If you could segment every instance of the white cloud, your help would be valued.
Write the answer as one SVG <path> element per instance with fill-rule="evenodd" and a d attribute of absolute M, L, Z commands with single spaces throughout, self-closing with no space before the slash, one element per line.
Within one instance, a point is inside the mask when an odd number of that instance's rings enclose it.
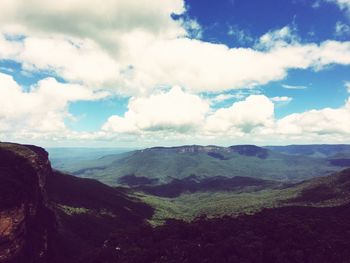
<path fill-rule="evenodd" d="M 92 41 L 88 40 L 70 39 L 62 37 L 28 37 L 18 40 L 6 40 L 4 35 L 0 34 L 0 45 L 6 49 L 0 49 L 0 59 L 10 59 L 22 63 L 22 68 L 27 71 L 31 72 L 42 71 L 46 71 L 63 78 L 68 81 L 82 83 L 94 87 L 99 87 L 116 82 L 119 76 L 120 69 L 116 61 L 110 57 L 107 53 L 102 50 Z"/>
<path fill-rule="evenodd" d="M 45 133 L 45 134 L 54 133 L 67 132 L 64 119 L 72 117 L 68 112 L 68 103 L 81 100 L 96 100 L 106 97 L 108 94 L 104 92 L 94 93 L 80 85 L 58 83 L 54 78 L 49 78 L 39 81 L 36 85 L 32 86 L 28 92 L 25 92 L 10 75 L 0 73 L 0 128 L 1 134 L 12 133 L 20 134 L 27 133 L 31 133 L 39 135 Z"/>
<path fill-rule="evenodd" d="M 196 95 L 189 95 L 180 90 L 177 96 L 173 90 L 167 93 L 160 94 L 150 99 L 137 100 L 140 104 L 130 101 L 129 110 L 124 117 L 112 116 L 104 126 L 104 136 L 115 136 L 129 134 L 139 134 L 143 139 L 152 137 L 161 138 L 165 142 L 167 137 L 174 139 L 184 138 L 188 136 L 197 140 L 206 140 L 213 138 L 218 141 L 224 141 L 229 142 L 233 139 L 244 140 L 248 142 L 283 142 L 287 141 L 302 142 L 325 141 L 344 142 L 344 136 L 350 135 L 350 98 L 344 106 L 336 109 L 328 108 L 317 110 L 311 110 L 296 114 L 291 114 L 277 120 L 274 115 L 274 102 L 287 102 L 292 99 L 288 97 L 280 97 L 270 99 L 263 95 L 252 95 L 241 101 L 233 103 L 231 107 L 208 110 L 208 105 Z M 199 102 L 193 108 L 196 113 L 185 117 L 185 112 L 180 112 L 176 118 L 165 118 L 176 114 L 178 104 L 183 96 Z M 161 111 L 156 107 L 158 99 L 166 97 L 167 102 Z M 168 112 L 165 117 L 164 112 Z"/>
<path fill-rule="evenodd" d="M 148 1 L 148 0 L 105 0 L 102 5 L 100 1 L 96 0 L 63 0 L 59 1 L 31 0 L 24 1 L 20 0 L 2 0 L 0 4 L 0 22 L 4 29 L 15 29 L 30 34 L 38 33 L 43 34 L 59 34 L 81 38 L 88 38 L 93 39 L 102 46 L 110 50 L 118 50 L 115 39 L 121 34 L 135 30 L 142 30 L 150 33 L 156 36 L 171 37 L 175 37 L 186 34 L 184 30 L 180 25 L 180 21 L 174 21 L 171 17 L 172 13 L 181 14 L 185 11 L 183 0 L 173 0 L 169 1 L 157 0 Z"/>
<path fill-rule="evenodd" d="M 278 121 L 277 122 L 277 127 L 278 133 L 285 135 L 298 136 L 324 135 L 328 135 L 330 138 L 333 134 L 350 135 L 350 100 L 349 98 L 345 106 L 337 109 L 327 108 L 319 110 L 312 110 L 297 114 L 292 114 L 285 117 Z"/>
<path fill-rule="evenodd" d="M 228 35 L 234 37 L 234 42 L 237 44 L 245 44 L 253 42 L 254 40 L 250 33 L 245 30 L 241 29 L 240 29 L 236 26 L 230 26 L 228 30 Z"/>
<path fill-rule="evenodd" d="M 149 98 L 140 98 L 131 100 L 128 107 L 129 108 L 124 117 L 118 116 L 114 116 L 110 117 L 103 127 L 104 132 L 121 133 L 140 133 L 151 132 L 156 133 L 160 131 L 175 131 L 178 135 L 192 133 L 194 130 L 198 136 L 214 134 L 247 134 L 260 127 L 269 127 L 273 125 L 274 115 L 274 105 L 265 95 L 251 95 L 242 101 L 233 103 L 231 107 L 214 110 L 209 111 L 209 104 L 198 96 L 185 93 L 179 87 L 175 87 L 168 92 L 152 96 Z"/>
<path fill-rule="evenodd" d="M 194 38 L 200 39 L 202 37 L 203 31 L 202 27 L 201 26 L 197 21 L 198 20 L 187 18 L 187 17 L 181 20 L 183 21 L 182 24 L 183 28 L 185 29 L 189 37 Z"/>
<path fill-rule="evenodd" d="M 274 48 L 280 46 L 286 46 L 290 44 L 294 44 L 298 43 L 300 39 L 296 33 L 296 28 L 292 28 L 288 26 L 284 27 L 276 30 L 270 31 L 261 36 L 258 43 L 256 45 L 257 48 L 268 49 Z"/>
<path fill-rule="evenodd" d="M 209 110 L 209 103 L 202 99 L 198 96 L 185 93 L 180 87 L 173 87 L 169 92 L 156 94 L 149 97 L 135 98 L 131 99 L 128 106 L 128 110 L 123 117 L 117 116 L 112 116 L 103 127 L 102 130 L 107 131 L 120 132 L 122 133 L 127 132 L 158 131 L 166 131 L 173 130 L 181 132 L 187 132 L 196 128 L 203 122 L 205 115 Z"/>
<path fill-rule="evenodd" d="M 350 93 L 350 82 L 345 82 L 345 86 L 347 89 L 348 93 Z"/>
<path fill-rule="evenodd" d="M 286 89 L 305 89 L 309 88 L 307 86 L 297 85 L 291 85 L 283 84 L 282 87 Z"/>
<path fill-rule="evenodd" d="M 220 94 L 216 96 L 209 100 L 213 103 L 218 103 L 232 99 L 239 98 L 241 98 L 241 95 L 237 94 Z"/>
<path fill-rule="evenodd" d="M 315 8 L 319 8 L 321 5 L 321 1 L 323 0 L 317 0 L 313 2 L 312 7 Z"/>
<path fill-rule="evenodd" d="M 327 0 L 330 2 L 334 2 L 338 5 L 340 9 L 345 10 L 348 12 L 350 11 L 350 0 Z"/>
<path fill-rule="evenodd" d="M 72 132 L 65 126 L 65 119 L 75 118 L 68 113 L 68 106 L 70 102 L 82 100 L 99 100 L 109 95 L 101 92 L 95 93 L 81 85 L 60 83 L 51 78 L 44 79 L 31 87 L 29 91 L 25 91 L 8 75 L 0 73 L 0 133 L 2 138 L 31 139 L 46 139 L 50 141 L 85 140 L 93 141 L 106 140 L 142 140 L 143 143 L 160 144 L 169 140 L 180 142 L 195 140 L 207 141 L 211 138 L 224 142 L 230 142 L 234 139 L 239 141 L 254 142 L 282 142 L 286 140 L 298 142 L 325 141 L 335 141 L 344 142 L 344 138 L 350 135 L 350 98 L 343 107 L 335 109 L 328 108 L 289 115 L 281 119 L 276 119 L 274 115 L 274 102 L 288 102 L 291 98 L 283 96 L 270 99 L 263 95 L 251 95 L 241 101 L 233 103 L 229 108 L 210 108 L 210 103 L 199 96 L 184 91 L 178 87 L 146 97 L 137 97 L 130 99 L 127 111 L 124 116 L 111 116 L 100 131 L 92 133 Z"/>
<path fill-rule="evenodd" d="M 233 103 L 231 107 L 219 109 L 207 118 L 205 125 L 205 131 L 209 133 L 220 133 L 236 135 L 244 133 L 251 133 L 254 129 L 265 126 L 267 127 L 273 124 L 274 112 L 274 105 L 266 96 L 262 95 L 251 95 L 243 101 Z"/>
<path fill-rule="evenodd" d="M 123 86 L 131 90 L 142 87 L 144 92 L 160 85 L 179 85 L 193 92 L 214 92 L 251 87 L 267 84 L 271 81 L 281 80 L 286 76 L 289 69 L 302 69 L 313 68 L 318 70 L 329 64 L 350 64 L 350 42 L 327 41 L 318 46 L 314 44 L 296 44 L 274 47 L 267 51 L 260 51 L 248 48 L 234 48 L 230 49 L 224 45 L 209 43 L 191 39 L 181 39 L 149 41 L 142 41 L 148 38 L 140 34 L 128 35 L 124 40 L 124 46 L 130 50 L 127 61 L 134 66 L 132 71 L 123 80 Z M 144 46 L 148 47 L 146 53 Z"/>
<path fill-rule="evenodd" d="M 6 36 L 0 32 L 0 60 L 6 59 L 17 56 L 18 53 L 21 52 L 21 44 L 15 41 L 11 41 L 7 39 L 6 40 Z"/>
<path fill-rule="evenodd" d="M 127 133 L 148 134 L 160 132 L 164 134 L 174 133 L 178 136 L 196 131 L 203 136 L 227 134 L 231 136 L 257 134 L 274 137 L 286 134 L 285 127 L 290 126 L 292 130 L 313 134 L 320 134 L 323 127 L 325 132 L 346 131 L 344 127 L 331 122 L 333 129 L 322 126 L 314 130 L 301 127 L 313 118 L 325 124 L 334 113 L 345 114 L 348 108 L 318 110 L 289 116 L 278 122 L 274 118 L 274 101 L 289 101 L 288 97 L 268 98 L 262 95 L 220 94 L 211 101 L 215 103 L 233 98 L 245 100 L 234 103 L 227 109 L 210 109 L 210 103 L 198 95 L 205 91 L 214 93 L 251 88 L 284 79 L 290 69 L 307 69 L 320 70 L 331 64 L 350 65 L 350 41 L 326 41 L 319 44 L 302 42 L 296 33 L 296 29 L 287 26 L 264 34 L 255 48 L 230 48 L 225 45 L 206 42 L 194 38 L 200 38 L 202 30 L 197 21 L 186 17 L 184 0 L 108 0 L 101 3 L 97 0 L 67 0 L 57 1 L 35 0 L 1 0 L 0 5 L 0 59 L 10 59 L 21 63 L 24 70 L 32 72 L 47 71 L 69 82 L 64 84 L 49 78 L 41 81 L 25 93 L 14 80 L 4 74 L 0 77 L 0 103 L 5 106 L 0 108 L 0 131 L 30 132 L 39 136 L 45 131 L 60 133 L 64 136 L 87 138 L 108 137 L 113 134 Z M 107 94 L 99 92 L 94 94 L 93 90 L 106 90 L 131 96 L 128 110 L 124 116 L 112 116 L 104 126 L 100 133 L 74 133 L 67 130 L 63 120 L 70 117 L 67 106 L 71 101 L 100 99 Z M 334 0 L 344 11 L 349 9 L 349 0 Z M 167 92 L 160 92 L 160 87 L 177 85 L 183 88 L 174 88 Z M 235 31 L 235 35 L 240 39 L 247 38 L 247 33 Z M 304 89 L 304 86 L 282 85 L 288 89 Z M 171 18 L 172 13 L 182 14 L 182 18 L 176 21 Z M 345 26 L 338 24 L 339 32 L 344 31 Z M 341 121 L 335 117 L 334 122 Z"/>
<path fill-rule="evenodd" d="M 229 48 L 225 45 L 211 43 L 183 37 L 187 27 L 197 30 L 201 27 L 193 20 L 172 20 L 170 16 L 171 12 L 180 13 L 185 11 L 182 1 L 176 1 L 172 4 L 167 3 L 158 7 L 152 4 L 148 7 L 144 1 L 139 2 L 117 1 L 109 0 L 107 6 L 112 9 L 117 8 L 118 12 L 125 11 L 123 24 L 130 24 L 130 28 L 124 28 L 113 20 L 122 18 L 112 18 L 111 25 L 106 26 L 106 11 L 92 8 L 97 0 L 89 0 L 86 4 L 80 6 L 81 0 L 76 0 L 72 5 L 67 3 L 48 5 L 46 1 L 35 11 L 35 7 L 41 0 L 33 0 L 24 2 L 14 1 L 1 3 L 7 11 L 2 18 L 4 27 L 8 30 L 11 21 L 16 21 L 19 32 L 30 34 L 20 41 L 0 40 L 0 45 L 7 47 L 1 56 L 21 62 L 26 70 L 48 70 L 68 81 L 81 83 L 94 87 L 99 86 L 111 88 L 118 93 L 137 96 L 150 94 L 160 86 L 171 86 L 178 85 L 193 93 L 210 92 L 219 92 L 228 90 L 254 87 L 285 78 L 289 69 L 303 69 L 312 68 L 318 70 L 330 64 L 350 65 L 350 42 L 327 41 L 320 44 L 301 44 L 293 28 L 287 27 L 266 33 L 260 40 L 260 50 L 249 48 Z M 11 8 L 17 11 L 26 8 L 27 2 L 33 5 L 27 12 L 28 16 L 18 16 Z M 91 18 L 85 14 L 86 23 L 72 15 L 83 13 L 91 14 Z M 65 16 L 61 26 L 54 22 L 62 12 Z M 100 35 L 105 31 L 110 43 L 106 46 Z M 159 29 L 153 20 L 160 21 L 167 19 Z M 155 19 L 149 14 L 161 13 Z M 88 31 L 90 24 L 93 32 Z M 151 19 L 149 23 L 143 20 Z M 47 21 L 48 25 L 42 22 Z"/>
<path fill-rule="evenodd" d="M 350 33 L 350 26 L 347 24 L 343 23 L 339 21 L 338 21 L 335 26 L 335 34 L 336 36 L 340 36 L 349 35 Z"/>
<path fill-rule="evenodd" d="M 281 97 L 276 96 L 278 97 L 273 97 L 270 99 L 274 102 L 279 103 L 287 103 L 291 102 L 293 98 L 285 96 L 279 96 Z"/>
<path fill-rule="evenodd" d="M 345 11 L 345 12 L 349 17 L 350 15 L 350 0 L 316 0 L 313 4 L 312 6 L 315 8 L 317 8 L 321 7 L 322 3 L 333 3 L 337 5 L 341 10 Z"/>

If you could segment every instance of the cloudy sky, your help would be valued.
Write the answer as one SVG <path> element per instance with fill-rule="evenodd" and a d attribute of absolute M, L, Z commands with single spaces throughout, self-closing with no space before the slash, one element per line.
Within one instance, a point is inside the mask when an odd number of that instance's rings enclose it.
<path fill-rule="evenodd" d="M 61 146 L 142 147 L 154 145 L 204 144 L 230 145 L 244 143 L 267 144 L 318 143 L 350 143 L 350 0 L 118 0 L 62 0 L 58 1 L 40 0 L 0 0 L 0 140 L 39 144 L 43 146 Z"/>

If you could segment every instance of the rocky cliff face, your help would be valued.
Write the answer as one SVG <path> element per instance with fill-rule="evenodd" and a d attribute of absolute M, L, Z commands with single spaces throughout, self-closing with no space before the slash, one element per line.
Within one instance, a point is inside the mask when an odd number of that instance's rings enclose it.
<path fill-rule="evenodd" d="M 7 143 L 0 143 L 0 263 L 76 263 L 89 251 L 101 247 L 112 232 L 122 228 L 132 227 L 145 224 L 147 219 L 153 215 L 153 208 L 128 195 L 125 189 L 118 189 L 107 186 L 95 180 L 79 178 L 52 170 L 46 151 L 40 147 Z"/>
<path fill-rule="evenodd" d="M 31 146 L 24 146 L 15 144 L 1 143 L 0 146 L 0 262 L 48 262 L 49 241 L 49 236 L 55 222 L 52 212 L 47 201 L 47 196 L 45 190 L 45 186 L 46 178 L 51 175 L 52 170 L 45 151 L 39 147 Z"/>

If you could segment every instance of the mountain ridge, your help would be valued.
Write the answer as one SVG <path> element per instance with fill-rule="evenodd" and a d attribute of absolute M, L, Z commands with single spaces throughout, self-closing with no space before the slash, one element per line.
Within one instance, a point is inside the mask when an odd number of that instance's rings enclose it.
<path fill-rule="evenodd" d="M 132 175 L 139 177 L 144 177 L 153 180 L 157 180 L 158 184 L 168 183 L 175 179 L 181 179 L 194 175 L 204 178 L 214 176 L 224 176 L 229 177 L 240 176 L 253 177 L 262 179 L 282 181 L 300 181 L 321 175 L 324 175 L 341 170 L 343 166 L 332 164 L 328 159 L 306 156 L 292 155 L 276 152 L 265 148 L 252 145 L 235 145 L 227 147 L 216 146 L 184 145 L 186 146 L 166 147 L 153 147 L 121 154 L 119 155 L 110 155 L 88 162 L 82 164 L 69 171 L 76 176 L 94 178 L 111 185 L 118 185 L 121 177 Z"/>

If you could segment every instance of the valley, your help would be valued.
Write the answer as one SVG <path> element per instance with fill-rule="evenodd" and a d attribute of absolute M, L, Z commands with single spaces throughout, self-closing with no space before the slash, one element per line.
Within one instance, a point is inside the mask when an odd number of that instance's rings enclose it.
<path fill-rule="evenodd" d="M 228 147 L 191 145 L 175 147 L 157 147 L 115 154 L 110 154 L 90 160 L 79 160 L 69 169 L 72 174 L 80 177 L 97 179 L 112 186 L 126 187 L 128 194 L 140 199 L 154 208 L 155 212 L 149 222 L 154 225 L 161 225 L 169 218 L 173 218 L 190 221 L 201 215 L 205 215 L 211 218 L 219 217 L 224 215 L 237 216 L 241 214 L 253 214 L 265 208 L 275 208 L 293 205 L 304 206 L 334 206 L 346 203 L 348 191 L 340 198 L 342 191 L 332 185 L 329 178 L 338 178 L 339 174 L 347 166 L 338 164 L 333 161 L 340 156 L 350 156 L 350 147 L 346 145 L 312 145 L 272 146 L 260 147 L 253 145 L 240 145 Z M 314 196 L 314 200 L 306 200 L 305 196 Z M 324 200 L 315 200 L 321 195 L 325 195 Z"/>
<path fill-rule="evenodd" d="M 36 146 L 0 142 L 0 262 L 13 263 L 105 262 L 238 262 L 337 262 L 344 262 L 348 255 L 345 249 L 349 244 L 350 169 L 330 163 L 328 158 L 338 154 L 333 152 L 330 156 L 315 157 L 275 152 L 269 149 L 249 145 L 228 147 L 206 146 L 187 146 L 167 148 L 160 147 L 97 157 L 91 160 L 78 158 L 79 167 L 75 176 L 52 168 L 46 150 Z M 119 166 L 113 180 L 110 174 L 102 181 L 115 182 L 108 185 L 91 178 L 101 179 L 105 170 L 111 171 Z M 279 175 L 272 169 L 273 165 L 288 171 L 289 176 Z M 157 171 L 162 168 L 166 170 L 161 174 L 150 175 L 152 171 Z M 214 174 L 210 174 L 220 162 L 224 162 Z M 318 175 L 314 171 L 307 174 L 307 169 L 317 169 Z M 139 167 L 145 168 L 145 172 L 141 173 Z M 176 166 L 179 174 L 174 176 Z M 233 243 L 237 250 L 230 249 Z M 199 255 L 206 255 L 203 261 Z"/>

